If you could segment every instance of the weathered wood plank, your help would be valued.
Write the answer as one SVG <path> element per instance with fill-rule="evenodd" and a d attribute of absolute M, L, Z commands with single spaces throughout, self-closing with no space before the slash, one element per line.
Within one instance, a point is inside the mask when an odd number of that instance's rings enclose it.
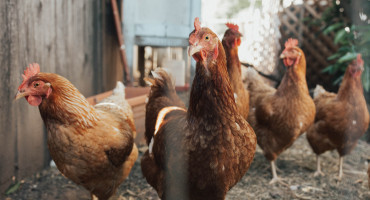
<path fill-rule="evenodd" d="M 15 174 L 16 142 L 16 135 L 15 133 L 16 129 L 15 122 L 16 124 L 14 113 L 16 106 L 12 103 L 11 99 L 14 98 L 14 94 L 13 88 L 16 84 L 10 78 L 16 70 L 12 66 L 12 61 L 11 57 L 14 45 L 12 38 L 16 34 L 10 30 L 14 30 L 14 23 L 8 23 L 14 20 L 14 15 L 11 13 L 16 10 L 14 2 L 8 1 L 0 1 L 0 23 L 2 28 L 0 30 L 0 42 L 1 46 L 0 51 L 0 64 L 1 68 L 0 77 L 0 82 L 3 87 L 1 87 L 0 98 L 2 99 L 0 102 L 0 148 L 1 146 L 0 155 L 0 193 L 11 183 L 11 177 Z"/>

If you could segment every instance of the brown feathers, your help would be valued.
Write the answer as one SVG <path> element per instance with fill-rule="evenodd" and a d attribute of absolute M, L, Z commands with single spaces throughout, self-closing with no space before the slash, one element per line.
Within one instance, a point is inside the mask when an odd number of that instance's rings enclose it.
<path fill-rule="evenodd" d="M 253 160 L 256 144 L 256 137 L 252 129 L 249 125 L 237 111 L 233 93 L 227 71 L 225 52 L 220 41 L 210 29 L 200 26 L 199 19 L 195 19 L 195 29 L 188 38 L 190 43 L 189 54 L 197 60 L 196 71 L 189 99 L 189 107 L 187 111 L 181 110 L 174 110 L 167 113 L 164 117 L 157 134 L 153 136 L 149 145 L 149 149 L 142 158 L 142 172 L 149 184 L 155 188 L 160 198 L 167 199 L 189 199 L 196 200 L 211 199 L 220 200 L 225 199 L 226 194 L 244 175 Z M 163 98 L 163 105 L 170 106 L 162 95 L 155 96 L 157 88 L 152 86 L 152 92 L 148 103 L 157 101 L 159 104 Z M 154 82 L 172 82 L 164 78 L 156 77 Z M 151 119 L 159 113 L 146 113 L 146 120 Z M 154 129 L 146 126 L 150 132 Z"/>

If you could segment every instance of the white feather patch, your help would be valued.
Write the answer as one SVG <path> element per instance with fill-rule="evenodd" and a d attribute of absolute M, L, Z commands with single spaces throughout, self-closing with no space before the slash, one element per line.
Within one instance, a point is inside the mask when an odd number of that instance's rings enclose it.
<path fill-rule="evenodd" d="M 313 97 L 316 98 L 321 94 L 325 93 L 326 92 L 324 88 L 320 85 L 316 85 L 316 89 L 315 87 Z"/>
<path fill-rule="evenodd" d="M 174 106 L 169 106 L 171 107 L 166 107 L 161 109 L 161 110 L 158 114 L 156 122 L 154 135 L 156 135 L 159 129 L 159 128 L 163 121 L 166 115 L 170 112 L 174 110 L 181 110 L 186 111 L 186 110 L 180 107 Z"/>
<path fill-rule="evenodd" d="M 116 87 L 113 89 L 113 94 L 120 93 L 118 92 L 123 92 L 124 93 L 125 92 L 125 88 L 124 84 L 120 81 L 117 81 Z"/>
<path fill-rule="evenodd" d="M 152 71 L 152 74 L 154 78 L 158 79 L 163 80 L 163 79 L 159 74 L 154 71 Z"/>
<path fill-rule="evenodd" d="M 159 129 L 159 128 L 163 121 L 166 115 L 167 114 L 172 111 L 175 110 L 181 110 L 186 111 L 186 110 L 180 107 L 172 106 L 168 107 L 166 107 L 161 109 L 161 110 L 158 114 L 158 116 L 156 122 L 154 135 L 151 139 L 150 143 L 149 144 L 149 153 L 152 153 L 152 151 L 154 143 L 154 137 L 157 133 Z"/>
<path fill-rule="evenodd" d="M 240 129 L 240 127 L 238 123 L 236 122 L 235 122 L 237 130 L 239 131 Z"/>
<path fill-rule="evenodd" d="M 106 102 L 102 103 L 99 103 L 94 106 L 102 106 L 106 105 L 113 106 L 119 106 L 117 104 Z"/>
<path fill-rule="evenodd" d="M 153 146 L 154 140 L 154 138 L 152 137 L 150 142 L 149 145 L 149 153 L 152 153 Z"/>

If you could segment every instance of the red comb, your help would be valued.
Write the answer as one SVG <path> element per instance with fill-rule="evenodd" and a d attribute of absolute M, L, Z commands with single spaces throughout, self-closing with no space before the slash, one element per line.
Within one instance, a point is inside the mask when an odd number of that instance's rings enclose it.
<path fill-rule="evenodd" d="M 35 63 L 29 64 L 29 67 L 26 68 L 26 70 L 24 70 L 24 74 L 22 74 L 23 81 L 25 81 L 32 77 L 33 76 L 40 72 L 40 68 L 39 64 Z"/>
<path fill-rule="evenodd" d="M 297 39 L 289 38 L 285 43 L 285 48 L 292 48 L 298 46 L 298 40 Z"/>
<path fill-rule="evenodd" d="M 231 23 L 226 23 L 226 26 L 229 28 L 239 32 L 239 26 L 235 24 Z"/>
<path fill-rule="evenodd" d="M 24 74 L 22 74 L 23 81 L 21 85 L 20 85 L 18 89 L 22 87 L 27 81 L 29 79 L 40 72 L 40 66 L 36 63 L 31 63 L 33 64 L 29 64 L 29 65 L 26 69 L 25 71 L 24 69 Z"/>
<path fill-rule="evenodd" d="M 198 17 L 196 17 L 194 21 L 194 25 L 195 31 L 199 31 L 201 28 L 201 24 Z"/>
<path fill-rule="evenodd" d="M 361 54 L 357 54 L 357 64 L 359 65 L 363 65 L 364 63 L 363 58 L 362 60 L 362 55 Z"/>

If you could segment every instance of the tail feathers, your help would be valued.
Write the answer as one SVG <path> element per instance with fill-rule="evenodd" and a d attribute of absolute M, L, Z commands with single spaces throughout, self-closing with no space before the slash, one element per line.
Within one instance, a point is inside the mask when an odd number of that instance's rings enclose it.
<path fill-rule="evenodd" d="M 265 83 L 264 82 L 262 78 L 254 68 L 250 67 L 249 66 L 246 70 L 246 77 L 247 83 L 254 82 L 259 81 L 257 82 L 261 82 Z"/>
<path fill-rule="evenodd" d="M 116 112 L 121 115 L 123 110 L 125 118 L 129 117 L 127 118 L 133 119 L 133 113 L 131 107 L 125 98 L 125 87 L 123 83 L 119 81 L 118 81 L 116 86 L 113 90 L 112 95 L 104 99 L 94 106 L 97 108 L 112 110 L 111 112 Z M 117 105 L 122 110 L 120 112 L 117 108 Z"/>
<path fill-rule="evenodd" d="M 271 92 L 275 91 L 275 89 L 266 83 L 263 79 L 254 68 L 250 67 L 248 67 L 246 71 L 246 82 L 248 91 L 253 95 L 254 92 Z"/>
<path fill-rule="evenodd" d="M 320 95 L 326 92 L 326 90 L 320 85 L 316 85 L 316 89 L 315 87 L 313 97 L 316 98 Z"/>
<path fill-rule="evenodd" d="M 152 71 L 153 78 L 144 78 L 144 79 L 148 85 L 149 85 L 153 88 L 158 88 L 165 91 L 173 90 L 174 91 L 175 89 L 174 84 L 175 86 L 173 78 L 171 77 L 165 69 L 161 68 L 158 68 L 154 71 Z"/>
<path fill-rule="evenodd" d="M 123 98 L 125 98 L 125 86 L 121 81 L 117 81 L 116 87 L 113 89 L 113 95 L 123 95 Z"/>
<path fill-rule="evenodd" d="M 151 140 L 155 133 L 157 119 L 158 115 L 163 108 L 171 106 L 175 106 L 185 108 L 185 104 L 181 100 L 177 94 L 174 85 L 172 77 L 164 70 L 159 68 L 152 72 L 153 76 L 152 78 L 147 78 L 143 79 L 151 86 L 151 91 L 149 95 L 148 101 L 146 105 L 145 131 L 145 135 L 148 146 L 150 144 Z"/>
<path fill-rule="evenodd" d="M 125 87 L 123 83 L 119 81 L 118 81 L 116 86 L 113 90 L 112 95 L 104 99 L 100 102 L 98 103 L 110 103 L 117 104 L 117 105 L 122 107 L 126 100 L 125 99 Z"/>

